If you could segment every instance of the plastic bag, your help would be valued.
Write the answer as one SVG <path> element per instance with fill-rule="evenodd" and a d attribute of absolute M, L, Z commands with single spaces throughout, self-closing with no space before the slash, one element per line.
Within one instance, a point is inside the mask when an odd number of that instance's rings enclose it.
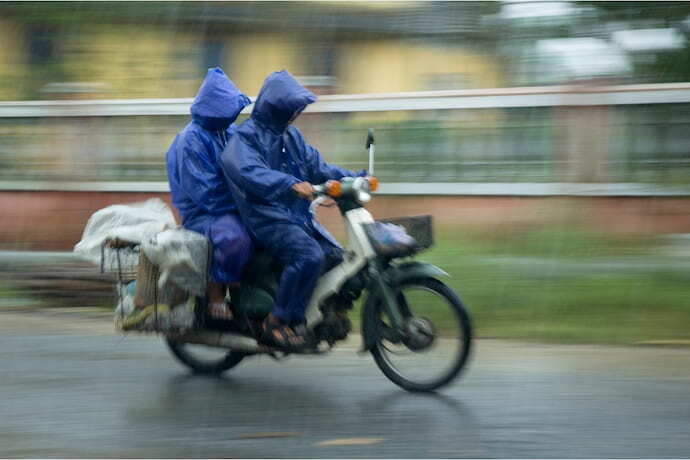
<path fill-rule="evenodd" d="M 413 237 L 408 234 L 403 226 L 387 223 L 375 222 L 366 226 L 366 231 L 375 250 L 379 254 L 385 256 L 395 257 L 407 255 L 416 251 L 419 246 L 418 242 Z"/>
<path fill-rule="evenodd" d="M 131 315 L 135 309 L 134 299 L 136 287 L 136 281 L 131 281 L 128 283 L 117 283 L 116 289 L 118 294 L 119 301 L 115 311 L 115 316 L 123 317 Z"/>

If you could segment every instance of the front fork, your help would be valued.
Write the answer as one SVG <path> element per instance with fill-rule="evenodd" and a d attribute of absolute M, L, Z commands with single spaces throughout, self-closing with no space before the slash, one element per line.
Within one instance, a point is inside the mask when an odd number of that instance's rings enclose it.
<path fill-rule="evenodd" d="M 396 342 L 400 341 L 404 335 L 405 319 L 402 314 L 400 305 L 395 291 L 392 287 L 392 280 L 386 274 L 381 263 L 372 263 L 369 268 L 370 284 L 370 295 L 377 297 L 383 302 L 383 309 L 386 313 L 391 323 L 392 328 L 387 333 L 387 339 Z M 375 321 L 375 318 L 369 318 L 368 321 Z"/>

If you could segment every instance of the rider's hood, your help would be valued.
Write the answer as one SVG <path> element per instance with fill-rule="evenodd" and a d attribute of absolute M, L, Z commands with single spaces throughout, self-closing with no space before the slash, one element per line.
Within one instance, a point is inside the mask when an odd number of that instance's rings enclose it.
<path fill-rule="evenodd" d="M 249 98 L 240 91 L 219 67 L 209 69 L 205 78 L 194 100 L 190 110 L 194 122 L 210 131 L 224 130 L 235 121 L 241 110 L 251 102 Z"/>
<path fill-rule="evenodd" d="M 251 117 L 279 133 L 285 131 L 290 121 L 310 104 L 316 100 L 316 96 L 297 82 L 289 72 L 285 70 L 273 73 L 266 78 L 258 96 Z"/>

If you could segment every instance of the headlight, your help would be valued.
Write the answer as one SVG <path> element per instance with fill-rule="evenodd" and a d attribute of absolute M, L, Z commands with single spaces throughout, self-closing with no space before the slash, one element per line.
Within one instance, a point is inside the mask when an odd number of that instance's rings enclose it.
<path fill-rule="evenodd" d="M 357 201 L 361 203 L 366 203 L 370 201 L 371 199 L 371 195 L 368 191 L 362 190 L 358 190 L 356 194 Z"/>
<path fill-rule="evenodd" d="M 363 191 L 367 192 L 370 191 L 370 184 L 367 178 L 361 177 L 356 177 L 353 183 L 353 188 L 358 191 Z"/>

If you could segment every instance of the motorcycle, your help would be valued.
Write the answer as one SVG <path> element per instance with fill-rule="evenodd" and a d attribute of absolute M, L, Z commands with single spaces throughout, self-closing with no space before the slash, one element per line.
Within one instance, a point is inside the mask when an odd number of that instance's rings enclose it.
<path fill-rule="evenodd" d="M 345 223 L 347 242 L 342 253 L 342 262 L 321 276 L 305 311 L 306 325 L 314 339 L 314 346 L 299 353 L 324 354 L 348 337 L 352 330 L 350 315 L 355 310 L 354 303 L 362 297 L 360 320 L 362 343 L 360 354 L 370 353 L 383 374 L 398 386 L 410 391 L 433 391 L 453 381 L 466 365 L 472 344 L 472 329 L 470 317 L 459 296 L 438 278 L 449 276 L 445 271 L 431 264 L 414 260 L 414 256 L 433 242 L 431 215 L 376 221 L 364 207 L 372 198 L 371 192 L 376 190 L 379 182 L 372 176 L 331 181 L 315 186 L 316 195 L 311 205 L 312 212 L 327 199 L 335 202 Z M 207 315 L 207 300 L 198 298 L 194 311 L 197 325 L 190 333 L 166 333 L 166 342 L 173 355 L 182 363 L 197 373 L 220 374 L 233 368 L 249 356 L 264 354 L 281 360 L 289 355 L 259 343 L 261 324 L 273 307 L 280 269 L 267 253 L 258 253 L 250 264 L 241 287 L 230 293 L 236 316 L 230 321 L 213 319 Z M 373 171 L 373 134 L 370 130 L 367 144 L 370 154 L 370 172 Z M 208 347 L 222 352 L 219 356 L 208 356 Z"/>

